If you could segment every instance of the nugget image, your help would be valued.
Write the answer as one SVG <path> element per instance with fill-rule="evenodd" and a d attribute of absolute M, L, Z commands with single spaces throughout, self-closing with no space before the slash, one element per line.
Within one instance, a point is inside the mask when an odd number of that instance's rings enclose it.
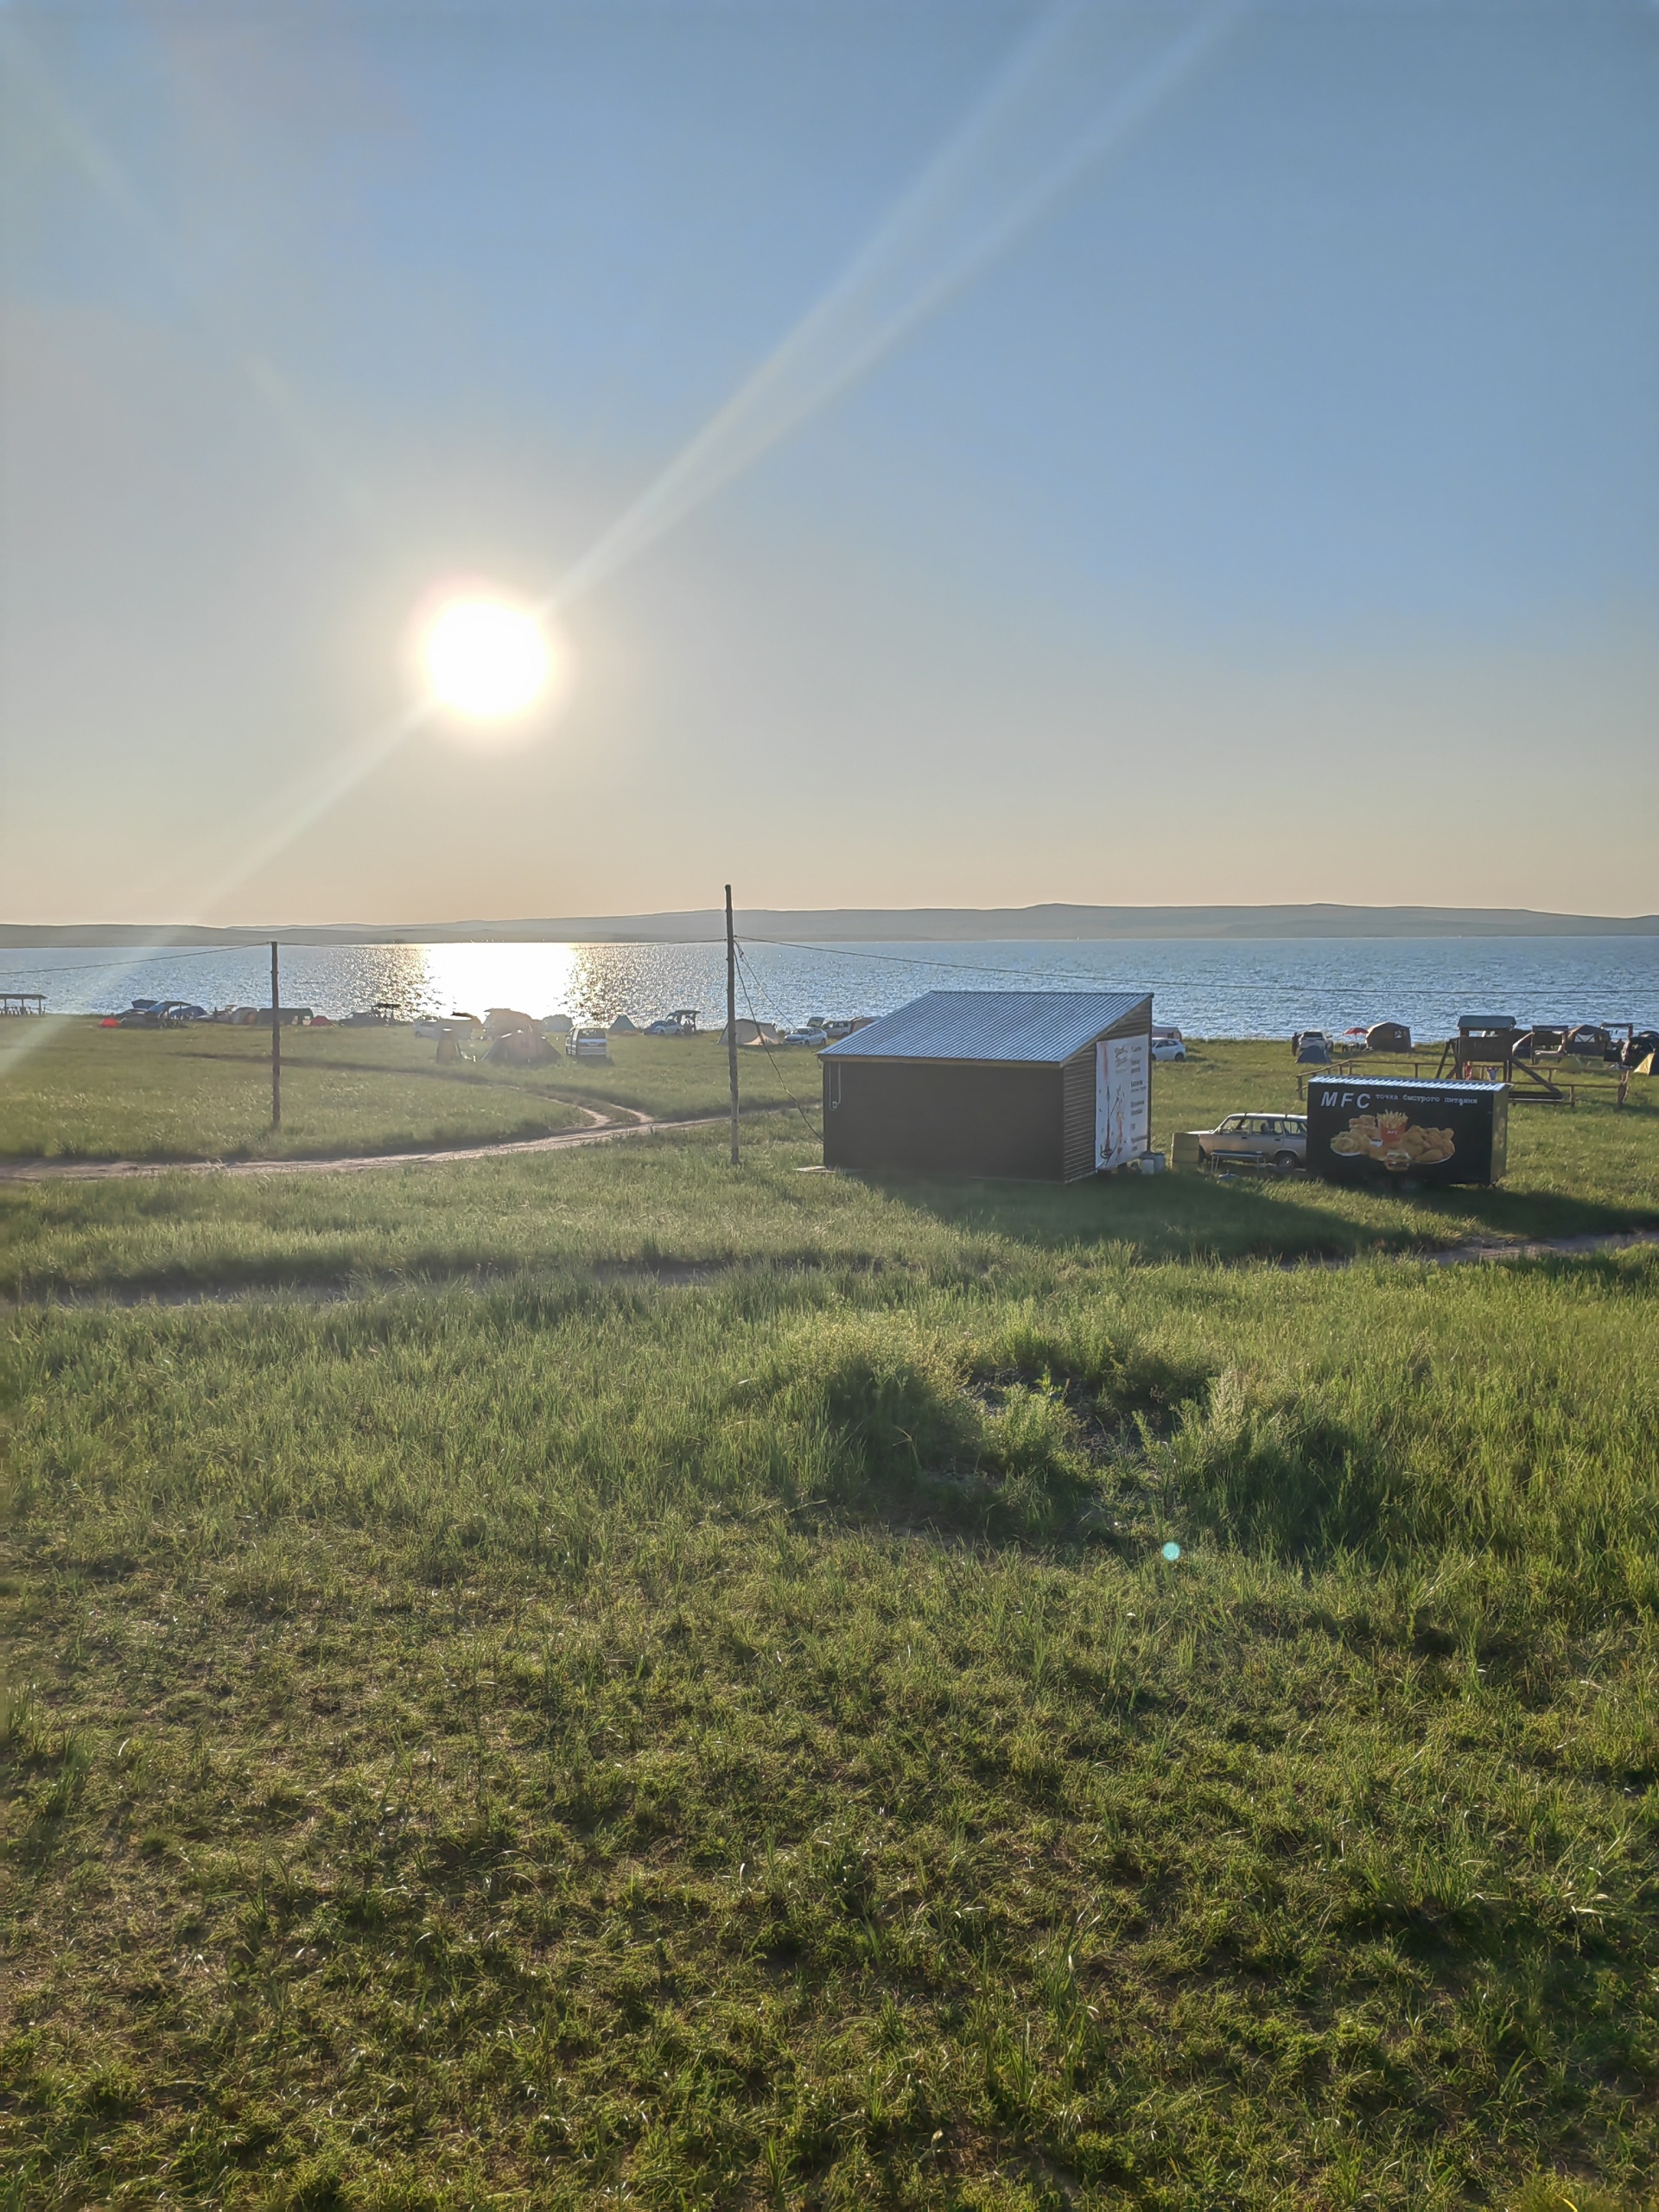
<path fill-rule="evenodd" d="M 1452 1159 L 1455 1149 L 1452 1131 L 1409 1123 L 1402 1114 L 1361 1115 L 1350 1120 L 1348 1129 L 1330 1139 L 1330 1151 L 1341 1158 L 1366 1158 L 1376 1161 L 1392 1173 L 1402 1174 L 1413 1168 L 1436 1166 Z"/>

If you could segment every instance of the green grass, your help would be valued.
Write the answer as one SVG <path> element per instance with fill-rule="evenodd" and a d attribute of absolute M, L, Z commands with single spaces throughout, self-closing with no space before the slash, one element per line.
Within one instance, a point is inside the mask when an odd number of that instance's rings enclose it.
<path fill-rule="evenodd" d="M 8 1022 L 0 1036 L 0 1159 L 166 1160 L 282 1158 L 428 1147 L 543 1135 L 582 1125 L 581 1103 L 621 1103 L 658 1116 L 681 1118 L 724 1111 L 728 1099 L 726 1052 L 715 1040 L 617 1039 L 611 1063 L 579 1063 L 560 1056 L 540 1068 L 512 1069 L 483 1063 L 438 1065 L 434 1044 L 404 1029 L 295 1029 L 283 1038 L 283 1129 L 270 1129 L 269 1033 L 206 1024 L 169 1032 L 103 1030 L 92 1019 L 56 1018 L 43 1023 Z M 791 1090 L 816 1103 L 818 1072 L 810 1054 L 779 1055 L 777 1074 L 765 1055 L 746 1049 L 742 1078 L 747 1103 L 761 1107 L 785 1103 Z"/>
<path fill-rule="evenodd" d="M 10 1917 L 0 2162 L 16 2204 L 1052 2208 L 1612 2207 L 1653 2203 L 1659 2145 L 1659 1253 L 1457 1269 L 1365 1256 L 1368 1247 L 1650 1209 L 1659 1128 L 1590 1109 L 1516 1117 L 1514 1187 L 1416 1199 L 1175 1177 L 1050 1192 L 798 1174 L 813 1151 L 798 1122 L 758 1122 L 735 1178 L 713 1132 L 531 1159 L 346 1177 L 35 1188 L 6 1195 L 17 1284 L 90 1298 L 7 1316 Z M 1294 1095 L 1263 1048 L 1230 1048 L 1184 1071 L 1192 1120 Z M 261 1294 L 218 1306 L 97 1301 L 242 1282 Z M 1347 1270 L 1283 1268 L 1286 1252 L 1359 1249 Z"/>
<path fill-rule="evenodd" d="M 798 1174 L 819 1155 L 807 1128 L 792 1110 L 752 1123 L 744 1135 L 747 1167 L 735 1186 L 709 1173 L 725 1138 L 629 1139 L 616 1147 L 537 1162 L 480 1161 L 444 1175 L 423 1166 L 340 1178 L 288 1177 L 208 1185 L 197 1177 L 90 1187 L 74 1184 L 0 1187 L 0 1294 L 180 1293 L 233 1285 L 307 1286 L 655 1267 L 658 1257 L 693 1265 L 1017 1271 L 1039 1250 L 1062 1270 L 1110 1242 L 1140 1259 L 1335 1256 L 1659 1224 L 1659 1116 L 1646 1091 L 1631 1109 L 1516 1109 L 1509 1179 L 1497 1190 L 1374 1193 L 1297 1178 L 1220 1180 L 1193 1174 L 1110 1179 L 1059 1189 Z M 1160 1116 L 1182 1078 L 1176 1104 L 1192 1120 L 1211 1123 L 1230 1106 L 1294 1103 L 1294 1080 L 1266 1047 L 1226 1046 L 1187 1070 L 1158 1071 Z M 663 1074 L 694 1085 L 700 1046 L 663 1043 L 658 1053 L 687 1055 Z M 630 1077 L 638 1096 L 648 1072 L 620 1058 L 611 1084 Z"/>

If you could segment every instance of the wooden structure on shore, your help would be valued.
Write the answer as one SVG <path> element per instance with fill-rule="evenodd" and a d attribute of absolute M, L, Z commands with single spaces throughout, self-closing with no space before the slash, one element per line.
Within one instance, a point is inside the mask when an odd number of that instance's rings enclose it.
<path fill-rule="evenodd" d="M 1531 1027 L 1521 1026 L 1513 1015 L 1460 1016 L 1456 1038 L 1446 1040 L 1434 1078 L 1469 1084 L 1490 1071 L 1491 1079 L 1510 1084 L 1515 1099 L 1541 1103 L 1567 1103 L 1567 1094 L 1534 1065 L 1535 1033 Z"/>

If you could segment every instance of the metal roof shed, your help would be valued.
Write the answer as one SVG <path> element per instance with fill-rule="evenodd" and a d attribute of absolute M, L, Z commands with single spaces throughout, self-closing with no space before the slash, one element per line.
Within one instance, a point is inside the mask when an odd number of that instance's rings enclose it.
<path fill-rule="evenodd" d="M 823 1052 L 824 1164 L 865 1172 L 910 1172 L 1057 1181 L 1072 1181 L 1144 1153 L 1149 1146 L 1151 995 L 1097 992 L 936 991 L 827 1047 Z"/>

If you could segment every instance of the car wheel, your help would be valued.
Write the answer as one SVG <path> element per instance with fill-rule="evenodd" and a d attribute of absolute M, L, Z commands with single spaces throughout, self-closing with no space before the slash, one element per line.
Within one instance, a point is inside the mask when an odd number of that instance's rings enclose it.
<path fill-rule="evenodd" d="M 1301 1164 L 1295 1153 L 1288 1151 L 1281 1151 L 1275 1156 L 1275 1165 L 1281 1173 L 1288 1172 Z"/>

